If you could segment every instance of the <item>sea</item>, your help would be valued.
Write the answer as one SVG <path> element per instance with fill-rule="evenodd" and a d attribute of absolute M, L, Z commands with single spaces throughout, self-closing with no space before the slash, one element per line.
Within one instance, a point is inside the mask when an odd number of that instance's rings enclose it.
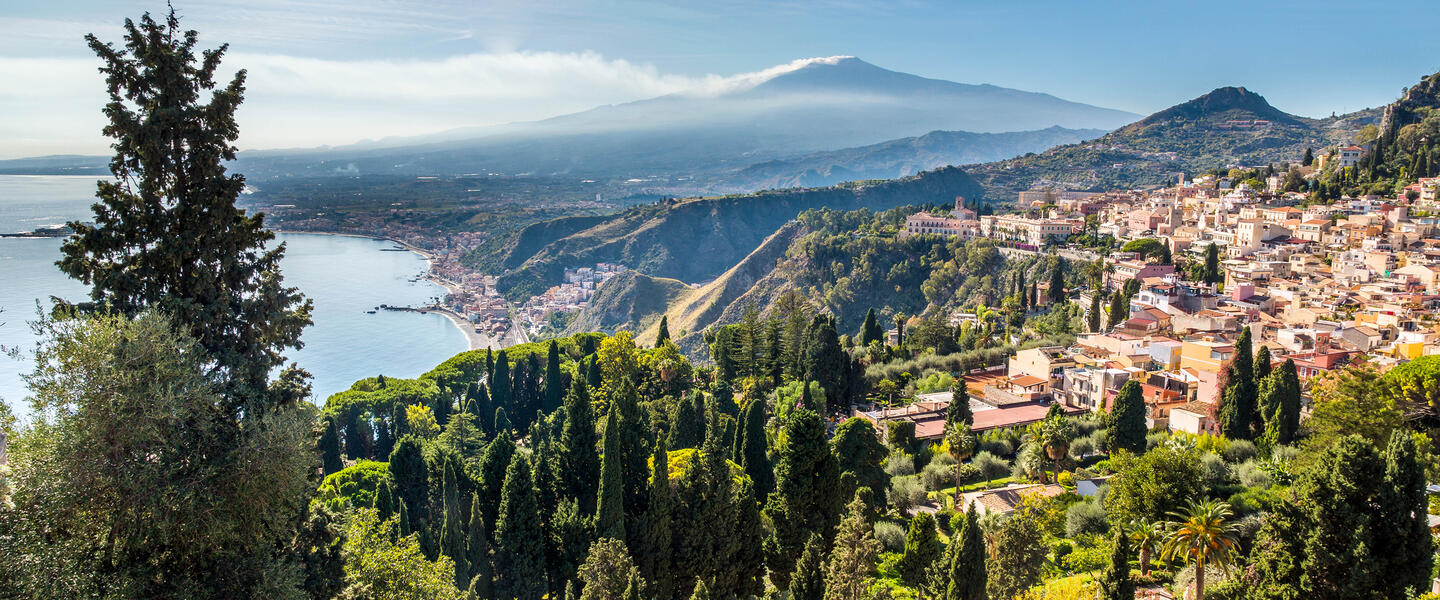
<path fill-rule="evenodd" d="M 421 278 L 427 269 L 426 258 L 387 241 L 339 235 L 283 233 L 276 237 L 287 246 L 281 270 L 286 284 L 296 287 L 314 302 L 313 323 L 302 335 L 303 348 L 290 351 L 286 357 L 312 374 L 313 400 L 318 404 L 362 378 L 383 374 L 389 377 L 413 378 L 467 348 L 467 336 L 442 314 L 375 310 L 379 305 L 403 306 L 424 304 L 445 293 L 444 288 Z M 0 353 L 0 398 L 22 419 L 29 412 L 28 393 L 22 375 L 30 371 L 37 338 L 30 325 L 54 297 L 83 301 L 88 288 L 64 275 L 55 266 L 62 240 L 54 238 L 0 238 L 0 348 L 18 350 L 19 358 Z M 95 177 L 0 175 L 0 233 L 23 232 L 90 218 L 95 188 Z"/>

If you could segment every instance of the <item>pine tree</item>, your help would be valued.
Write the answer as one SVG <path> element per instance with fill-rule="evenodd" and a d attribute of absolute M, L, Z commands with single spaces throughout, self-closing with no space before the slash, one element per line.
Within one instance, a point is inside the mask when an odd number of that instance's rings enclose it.
<path fill-rule="evenodd" d="M 662 315 L 657 331 L 655 347 L 658 348 L 662 347 L 665 343 L 671 340 L 670 333 L 668 327 L 668 316 Z"/>
<path fill-rule="evenodd" d="M 564 379 L 561 371 L 558 344 L 552 339 L 548 344 L 544 383 L 544 401 L 540 409 L 547 414 L 561 408 L 564 393 Z"/>
<path fill-rule="evenodd" d="M 836 521 L 839 511 L 839 473 L 827 442 L 825 422 L 814 412 L 798 408 L 789 417 L 781 444 L 777 452 L 776 488 L 767 501 L 764 511 L 773 524 L 773 533 L 766 543 L 766 562 L 770 569 L 772 580 L 778 588 L 788 588 L 789 576 L 810 535 L 816 533 L 828 536 Z"/>
<path fill-rule="evenodd" d="M 1146 423 L 1146 407 L 1141 386 L 1138 380 L 1132 379 L 1123 384 L 1106 419 L 1107 437 L 1106 446 L 1112 450 L 1123 449 L 1137 455 L 1145 450 L 1148 430 Z"/>
<path fill-rule="evenodd" d="M 498 598 L 522 600 L 538 600 L 546 594 L 545 531 L 539 514 L 528 461 L 524 456 L 517 453 L 512 459 L 507 471 L 503 487 L 499 518 L 495 530 L 495 591 Z"/>
<path fill-rule="evenodd" d="M 1131 578 L 1129 565 L 1130 555 L 1129 538 L 1126 532 L 1122 530 L 1118 530 L 1115 535 L 1112 547 L 1111 561 L 1098 582 L 1100 587 L 1098 600 L 1135 600 L 1135 585 Z"/>
<path fill-rule="evenodd" d="M 956 551 L 950 554 L 951 561 L 947 569 L 945 600 L 982 600 L 986 599 L 987 573 L 986 563 L 987 557 L 983 533 L 980 527 L 975 507 L 973 503 L 965 516 L 965 520 L 956 540 L 953 544 L 958 545 Z"/>
<path fill-rule="evenodd" d="M 237 423 L 260 419 L 276 407 L 289 407 L 301 400 L 306 374 L 297 368 L 285 368 L 273 388 L 269 376 L 284 364 L 286 350 L 299 347 L 302 330 L 311 323 L 313 304 L 294 288 L 284 286 L 279 267 L 287 248 L 265 227 L 262 214 L 248 214 L 235 205 L 246 184 L 242 176 L 226 172 L 225 162 L 235 160 L 238 131 L 235 114 L 245 92 L 245 71 L 239 71 L 227 85 L 216 79 L 227 45 L 195 55 L 196 31 L 182 31 L 173 7 L 164 22 L 155 22 L 148 13 L 137 23 L 126 20 L 125 46 L 121 49 L 87 34 L 88 47 L 103 61 L 110 101 L 103 110 L 109 122 L 103 132 L 113 139 L 112 177 L 98 182 L 93 222 L 69 222 L 72 232 L 61 248 L 60 271 L 90 286 L 89 301 L 76 306 L 82 311 L 133 316 L 149 311 L 162 312 L 201 347 L 210 373 L 218 374 L 223 418 L 237 424 L 237 437 L 250 431 Z"/>
<path fill-rule="evenodd" d="M 847 506 L 847 515 L 838 527 L 833 546 L 826 564 L 826 600 L 865 600 L 869 596 L 868 591 L 879 555 L 883 548 L 874 535 L 874 525 L 867 517 L 868 509 L 864 501 L 857 496 Z"/>
<path fill-rule="evenodd" d="M 825 596 L 825 576 L 824 569 L 826 557 L 824 538 L 817 534 L 812 534 L 806 544 L 804 552 L 797 563 L 795 573 L 790 582 L 788 590 L 790 600 L 823 600 Z"/>
<path fill-rule="evenodd" d="M 319 446 L 322 454 L 323 474 L 327 476 L 339 471 L 343 468 L 340 451 L 339 438 L 334 420 L 327 418 L 325 422 L 325 428 L 319 441 Z"/>
<path fill-rule="evenodd" d="M 672 515 L 674 501 L 669 479 L 669 468 L 668 451 L 662 439 L 657 441 L 652 463 L 651 485 L 647 510 L 643 520 L 641 543 L 634 554 L 641 573 L 651 585 L 651 595 L 658 598 L 672 598 L 675 592 L 671 560 L 672 548 Z"/>
<path fill-rule="evenodd" d="M 1226 371 L 1226 384 L 1223 390 L 1222 402 L 1219 412 L 1219 417 L 1222 433 L 1230 439 L 1250 439 L 1257 412 L 1252 349 L 1250 328 L 1244 327 L 1234 345 L 1234 355 Z"/>
<path fill-rule="evenodd" d="M 882 342 L 884 335 L 883 330 L 878 323 L 874 308 L 872 307 L 867 312 L 861 328 L 861 343 L 867 347 L 874 342 Z"/>
<path fill-rule="evenodd" d="M 952 384 L 952 399 L 946 411 L 946 428 L 961 424 L 972 426 L 974 422 L 974 417 L 967 385 L 962 377 Z"/>
<path fill-rule="evenodd" d="M 599 484 L 600 460 L 596 448 L 597 444 L 596 425 L 587 385 L 583 378 L 577 378 L 572 382 L 571 391 L 565 401 L 566 418 L 563 427 L 559 451 L 564 468 L 562 481 L 568 486 L 570 496 L 576 499 L 581 514 L 588 517 L 595 513 L 597 489 Z"/>
<path fill-rule="evenodd" d="M 601 458 L 600 481 L 597 496 L 596 533 L 598 538 L 611 538 L 622 541 L 626 540 L 624 500 L 624 458 L 621 442 L 624 433 L 619 422 L 619 411 L 613 406 L 608 415 L 603 439 L 604 449 Z"/>
<path fill-rule="evenodd" d="M 756 399 L 745 406 L 740 437 L 740 463 L 755 486 L 757 494 L 763 497 L 768 495 L 774 488 L 774 472 L 768 457 L 768 444 L 765 432 L 766 414 L 765 401 Z"/>
<path fill-rule="evenodd" d="M 913 588 L 923 584 L 927 573 L 940 557 L 942 552 L 942 546 L 938 536 L 934 517 L 930 512 L 917 512 L 910 522 L 905 541 L 904 552 L 897 566 L 902 581 Z"/>
<path fill-rule="evenodd" d="M 1087 315 L 1088 321 L 1088 327 L 1091 332 L 1097 332 L 1101 331 L 1103 314 L 1102 307 L 1102 294 L 1097 290 L 1092 291 L 1092 299 L 1089 311 Z"/>
<path fill-rule="evenodd" d="M 1065 283 L 1064 276 L 1065 262 L 1064 258 L 1057 255 L 1054 262 L 1050 275 L 1048 296 L 1051 304 L 1060 304 L 1065 298 Z"/>
<path fill-rule="evenodd" d="M 493 574 L 490 562 L 490 552 L 486 529 L 483 519 L 483 512 L 478 495 L 471 494 L 470 521 L 467 529 L 468 537 L 466 546 L 469 580 L 467 587 L 475 598 L 486 599 L 491 598 Z"/>

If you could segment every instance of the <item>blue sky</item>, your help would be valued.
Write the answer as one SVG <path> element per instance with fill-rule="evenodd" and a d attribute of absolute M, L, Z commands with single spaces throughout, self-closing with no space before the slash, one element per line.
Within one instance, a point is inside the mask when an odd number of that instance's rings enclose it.
<path fill-rule="evenodd" d="M 1308 116 L 1321 116 L 1384 104 L 1421 76 L 1440 69 L 1440 36 L 1433 36 L 1434 2 L 1308 2 L 1053 1 L 926 2 L 921 0 L 781 2 L 738 0 L 652 2 L 520 0 L 403 2 L 392 0 L 335 0 L 292 2 L 269 0 L 175 0 L 186 26 L 199 30 L 205 43 L 231 43 L 230 67 L 251 69 L 250 94 L 241 114 L 242 148 L 309 146 L 531 119 L 715 84 L 811 56 L 854 55 L 885 68 L 968 83 L 991 83 L 1146 114 L 1225 85 L 1247 85 L 1283 110 Z M 104 153 L 106 143 L 99 135 L 102 88 L 81 37 L 87 31 L 118 42 L 122 18 L 165 9 L 161 2 L 79 0 L 68 2 L 11 2 L 0 10 L 0 158 L 55 153 Z"/>

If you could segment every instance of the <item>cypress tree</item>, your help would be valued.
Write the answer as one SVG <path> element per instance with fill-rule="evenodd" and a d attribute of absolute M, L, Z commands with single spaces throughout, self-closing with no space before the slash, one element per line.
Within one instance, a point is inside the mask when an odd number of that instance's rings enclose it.
<path fill-rule="evenodd" d="M 1313 152 L 1312 148 L 1307 147 L 1303 156 L 1301 164 L 1307 167 L 1312 164 L 1314 159 Z"/>
<path fill-rule="evenodd" d="M 1255 354 L 1252 379 L 1258 387 L 1260 382 L 1270 375 L 1272 368 L 1272 359 L 1269 347 L 1265 346 L 1261 346 Z"/>
<path fill-rule="evenodd" d="M 1111 296 L 1109 312 L 1108 327 L 1114 328 L 1129 318 L 1128 300 L 1123 294 L 1121 290 L 1116 290 Z"/>
<path fill-rule="evenodd" d="M 1100 590 L 1098 600 L 1135 600 L 1135 585 L 1130 576 L 1129 562 L 1130 558 L 1129 538 L 1126 532 L 1118 529 L 1112 545 L 1111 561 L 1099 581 Z"/>
<path fill-rule="evenodd" d="M 546 594 L 545 532 L 539 513 L 528 462 L 523 455 L 515 454 L 508 468 L 503 487 L 499 518 L 495 530 L 495 579 L 494 586 L 497 597 L 520 600 L 538 600 Z"/>
<path fill-rule="evenodd" d="M 680 398 L 675 402 L 671 417 L 669 436 L 669 445 L 678 449 L 687 448 L 698 448 L 703 441 L 705 429 L 698 414 L 693 400 L 688 398 Z"/>
<path fill-rule="evenodd" d="M 597 389 L 603 384 L 603 375 L 598 363 L 598 357 L 592 353 L 589 360 L 586 372 L 586 382 L 589 388 L 593 389 Z"/>
<path fill-rule="evenodd" d="M 435 418 L 438 425 L 443 428 L 448 424 L 452 406 L 452 400 L 449 396 L 442 392 L 441 397 L 437 398 L 432 408 L 432 413 Z"/>
<path fill-rule="evenodd" d="M 1205 257 L 1204 270 L 1204 283 L 1214 284 L 1223 281 L 1223 275 L 1220 270 L 1218 244 L 1212 243 L 1207 246 Z"/>
<path fill-rule="evenodd" d="M 826 564 L 826 575 L 827 597 L 833 600 L 862 600 L 869 597 L 868 590 L 879 555 L 883 548 L 874 535 L 874 525 L 868 517 L 866 502 L 858 495 L 847 505 L 847 514 L 838 527 L 831 552 Z"/>
<path fill-rule="evenodd" d="M 1392 433 L 1386 452 L 1385 480 L 1379 490 L 1376 539 L 1385 541 L 1375 549 L 1382 574 L 1380 584 L 1385 598 L 1408 597 L 1429 588 L 1436 548 L 1428 527 L 1428 504 L 1427 481 L 1424 466 L 1418 461 L 1414 437 L 1408 431 L 1397 430 Z"/>
<path fill-rule="evenodd" d="M 327 476 L 339 471 L 343 468 L 340 451 L 339 438 L 333 418 L 326 418 L 325 423 L 325 428 L 319 441 L 322 456 L 323 470 L 324 475 Z"/>
<path fill-rule="evenodd" d="M 497 354 L 493 370 L 493 374 L 488 382 L 490 389 L 491 402 L 497 411 L 513 409 L 512 378 L 510 364 L 506 351 L 502 349 Z"/>
<path fill-rule="evenodd" d="M 624 501 L 624 459 L 621 440 L 624 434 L 620 424 L 616 407 L 612 407 L 608 414 L 603 438 L 604 450 L 601 456 L 600 481 L 597 496 L 596 533 L 598 538 L 611 538 L 622 541 L 626 540 Z"/>
<path fill-rule="evenodd" d="M 657 441 L 652 461 L 651 483 L 648 506 L 642 524 L 643 529 L 640 547 L 635 554 L 637 565 L 644 577 L 651 585 L 651 595 L 658 598 L 672 598 L 674 594 L 673 572 L 671 563 L 672 545 L 672 514 L 674 501 L 669 479 L 668 452 L 663 439 Z"/>
<path fill-rule="evenodd" d="M 1235 344 L 1233 358 L 1226 371 L 1226 384 L 1223 389 L 1222 403 L 1219 412 L 1219 417 L 1222 433 L 1230 439 L 1250 439 L 1257 409 L 1256 404 L 1256 390 L 1253 378 L 1254 370 L 1250 328 L 1244 327 Z"/>
<path fill-rule="evenodd" d="M 544 385 L 544 402 L 541 407 L 544 412 L 549 413 L 561 408 L 564 392 L 564 382 L 560 367 L 560 360 L 557 343 L 552 339 L 548 345 Z"/>
<path fill-rule="evenodd" d="M 917 587 L 924 583 L 925 576 L 940 557 L 942 549 L 933 515 L 928 512 L 918 512 L 910 521 L 905 542 L 904 552 L 897 566 L 902 580 L 906 585 Z"/>
<path fill-rule="evenodd" d="M 492 428 L 497 438 L 502 437 L 509 437 L 513 435 L 513 426 L 507 411 L 504 407 L 496 407 L 494 423 Z"/>
<path fill-rule="evenodd" d="M 668 316 L 662 315 L 657 331 L 655 347 L 660 348 L 671 339 L 670 333 L 668 329 Z"/>
<path fill-rule="evenodd" d="M 468 586 L 473 598 L 486 599 L 491 598 L 493 574 L 490 562 L 490 552 L 486 529 L 483 519 L 483 511 L 478 494 L 472 494 L 470 515 L 466 548 L 470 579 Z"/>
<path fill-rule="evenodd" d="M 1026 284 L 1026 276 L 1023 269 L 1017 272 L 1018 291 L 1023 309 L 1028 310 L 1033 307 L 1034 301 L 1032 291 L 1034 287 Z"/>
<path fill-rule="evenodd" d="M 776 488 L 767 501 L 764 511 L 773 524 L 773 532 L 765 544 L 767 564 L 776 587 L 788 588 L 790 575 L 806 541 L 811 534 L 830 535 L 840 511 L 839 473 L 826 438 L 826 426 L 818 414 L 803 408 L 791 412 L 777 455 Z"/>
<path fill-rule="evenodd" d="M 470 580 L 466 537 L 463 530 L 458 486 L 453 462 L 447 462 L 444 471 L 442 483 L 443 513 L 440 547 L 443 554 L 452 558 L 455 566 L 455 584 L 457 588 L 466 588 Z"/>
<path fill-rule="evenodd" d="M 843 406 L 845 396 L 845 376 L 848 359 L 840 345 L 834 325 L 830 320 L 823 317 L 818 317 L 812 324 L 807 349 L 807 379 L 818 382 L 825 391 L 827 398 Z"/>
<path fill-rule="evenodd" d="M 408 511 L 404 502 L 400 502 L 399 507 L 397 522 L 399 533 L 402 537 L 410 535 L 413 531 Z"/>
<path fill-rule="evenodd" d="M 427 560 L 436 561 L 440 553 L 440 548 L 434 537 L 429 521 L 425 519 L 419 519 L 414 522 L 420 548 Z"/>
<path fill-rule="evenodd" d="M 867 346 L 874 342 L 882 342 L 884 333 L 878 322 L 873 306 L 867 312 L 861 328 L 861 341 L 863 345 Z"/>
<path fill-rule="evenodd" d="M 1266 440 L 1272 444 L 1288 444 L 1294 441 L 1299 425 L 1302 391 L 1293 359 L 1287 359 L 1278 370 L 1266 378 L 1270 383 L 1267 387 L 1265 401 L 1267 405 L 1266 432 Z"/>
<path fill-rule="evenodd" d="M 571 496 L 576 499 L 578 508 L 583 516 L 588 517 L 595 513 L 597 491 L 599 483 L 600 459 L 596 449 L 597 444 L 596 423 L 586 382 L 578 377 L 572 382 L 571 392 L 565 399 L 566 418 L 562 430 L 562 442 L 559 449 L 564 469 L 562 481 L 568 485 Z"/>
<path fill-rule="evenodd" d="M 885 503 L 885 492 L 889 489 L 890 479 L 882 465 L 889 452 L 880 442 L 878 434 L 870 421 L 860 417 L 853 417 L 840 424 L 830 442 L 840 474 L 840 481 L 849 483 L 840 485 L 841 496 L 853 496 L 858 486 L 871 489 L 873 501 L 880 505 Z"/>
<path fill-rule="evenodd" d="M 1123 384 L 1118 393 L 1113 406 L 1106 417 L 1107 437 L 1106 446 L 1112 450 L 1123 449 L 1137 455 L 1145 450 L 1148 430 L 1145 420 L 1146 410 L 1142 389 L 1138 380 L 1132 379 Z"/>
<path fill-rule="evenodd" d="M 757 399 L 747 404 L 744 413 L 739 445 L 741 458 L 739 462 L 755 486 L 757 495 L 766 496 L 774 489 L 774 472 L 769 460 L 767 440 L 765 432 L 766 414 L 765 401 Z"/>
<path fill-rule="evenodd" d="M 825 584 L 824 563 L 826 558 L 824 538 L 817 534 L 812 534 L 807 542 L 803 553 L 797 563 L 795 573 L 791 580 L 788 590 L 790 600 L 823 600 L 825 596 Z"/>
<path fill-rule="evenodd" d="M 946 424 L 947 428 L 960 424 L 971 426 L 975 423 L 967 385 L 962 377 L 952 385 L 952 399 L 946 411 Z"/>
<path fill-rule="evenodd" d="M 1092 299 L 1089 311 L 1087 315 L 1088 320 L 1087 324 L 1091 332 L 1097 332 L 1101 331 L 1103 321 L 1102 298 L 1102 294 L 1097 290 L 1092 291 Z"/>
<path fill-rule="evenodd" d="M 398 498 L 407 510 L 412 523 L 417 523 L 428 516 L 427 507 L 429 468 L 424 458 L 421 442 L 413 437 L 406 437 L 399 442 L 389 458 L 388 469 L 395 485 Z"/>
<path fill-rule="evenodd" d="M 487 527 L 493 528 L 498 518 L 503 484 L 510 464 L 516 452 L 515 443 L 508 434 L 503 434 L 493 440 L 482 455 L 479 467 L 480 477 L 477 494 L 481 504 L 483 520 Z"/>
<path fill-rule="evenodd" d="M 1053 268 L 1050 275 L 1048 296 L 1052 304 L 1058 304 L 1065 299 L 1064 273 L 1065 261 L 1063 257 L 1056 255 Z"/>
<path fill-rule="evenodd" d="M 376 494 L 373 508 L 377 511 L 377 515 L 382 522 L 387 520 L 395 514 L 395 504 L 390 485 L 388 482 L 382 482 L 378 487 Z"/>
<path fill-rule="evenodd" d="M 965 520 L 957 539 L 954 543 L 958 545 L 957 550 L 951 554 L 951 562 L 948 566 L 947 575 L 946 600 L 984 600 L 986 596 L 986 585 L 987 581 L 986 562 L 987 556 L 975 506 L 973 503 L 965 516 Z"/>

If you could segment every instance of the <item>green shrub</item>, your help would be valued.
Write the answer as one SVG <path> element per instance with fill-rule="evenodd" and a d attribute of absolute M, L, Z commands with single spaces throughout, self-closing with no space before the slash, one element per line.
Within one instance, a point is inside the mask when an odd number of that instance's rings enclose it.
<path fill-rule="evenodd" d="M 876 538 L 884 547 L 887 551 L 894 552 L 903 552 L 905 543 L 906 531 L 900 525 L 890 521 L 878 521 L 874 527 L 874 533 Z"/>
<path fill-rule="evenodd" d="M 1109 527 L 1106 513 L 1103 507 L 1097 503 L 1090 501 L 1072 503 L 1066 510 L 1066 516 L 1065 531 L 1067 536 L 1072 538 L 1088 534 L 1103 534 L 1107 532 Z"/>

